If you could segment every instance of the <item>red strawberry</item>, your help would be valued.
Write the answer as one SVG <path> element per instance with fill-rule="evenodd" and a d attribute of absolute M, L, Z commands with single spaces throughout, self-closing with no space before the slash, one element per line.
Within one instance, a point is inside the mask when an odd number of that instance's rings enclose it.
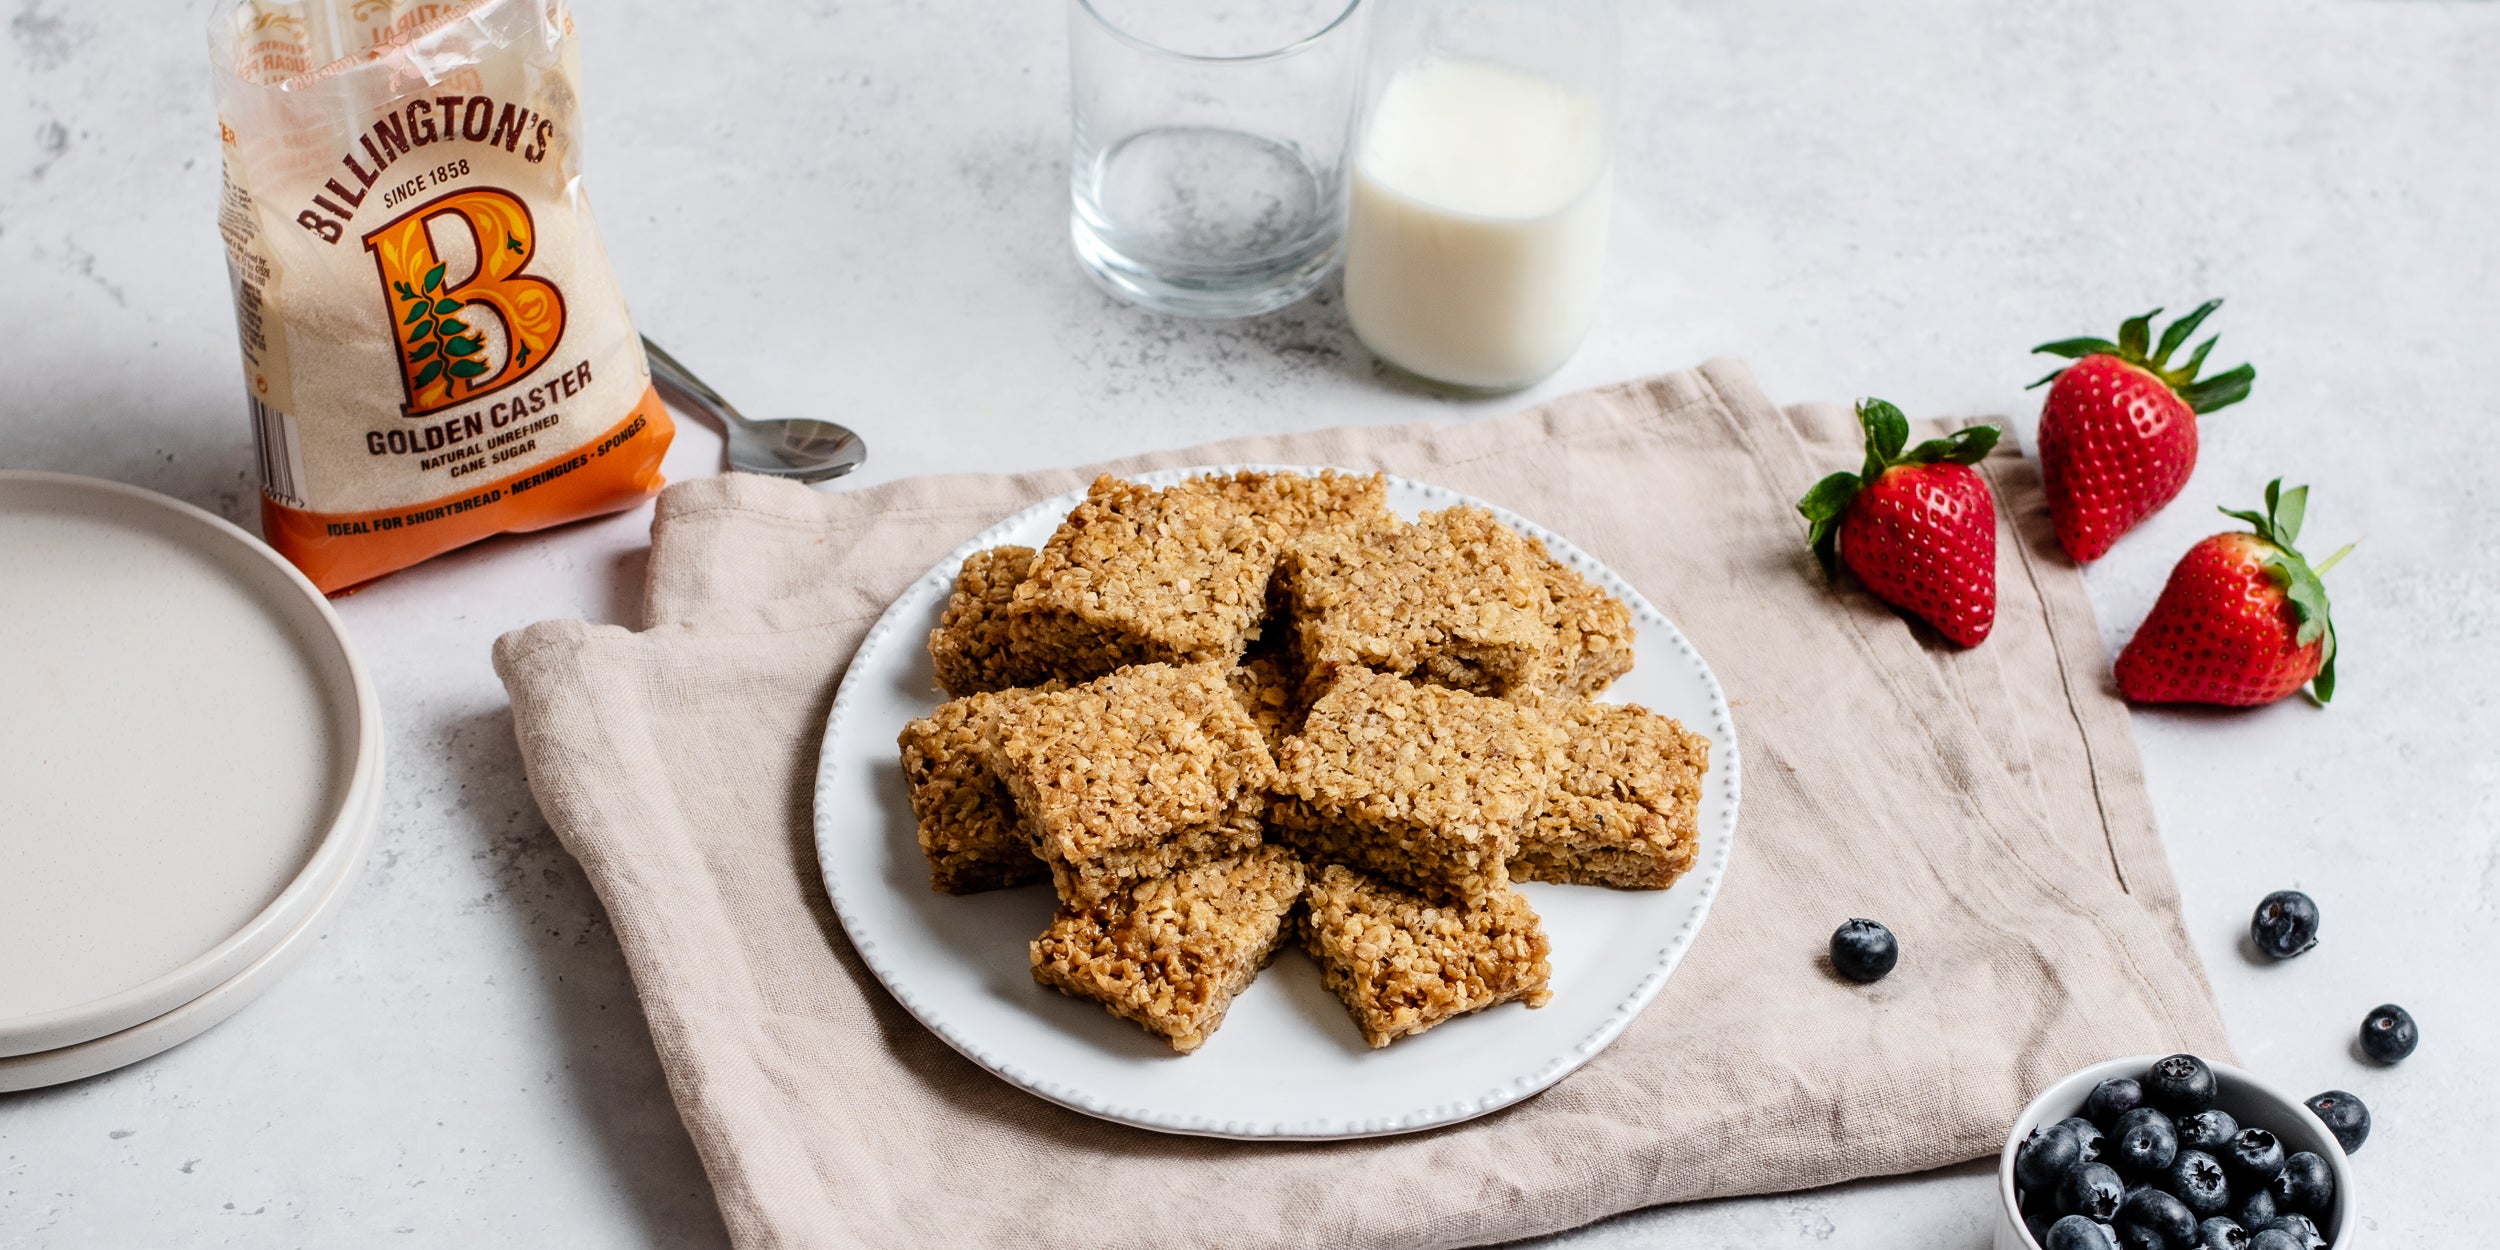
<path fill-rule="evenodd" d="M 2197 416 L 2245 399 L 2256 373 L 2248 364 L 2199 382 L 2196 376 L 2219 337 L 2206 339 L 2179 369 L 2167 368 L 2168 359 L 2222 302 L 2213 299 L 2169 326 L 2148 358 L 2152 320 L 2160 310 L 2124 322 L 2118 342 L 2083 337 L 2045 344 L 2033 350 L 2080 361 L 2032 384 L 2055 381 L 2043 409 L 2036 445 L 2057 539 L 2075 561 L 2088 562 L 2106 553 L 2120 536 L 2178 496 L 2194 467 L 2198 448 Z"/>
<path fill-rule="evenodd" d="M 1809 539 L 1827 574 L 1836 574 L 1835 555 L 1875 596 L 1922 619 L 1962 646 L 1976 646 L 1991 632 L 1996 603 L 1994 506 L 1983 482 L 1971 467 L 1995 446 L 2000 433 L 1993 425 L 1967 428 L 1902 452 L 1908 436 L 1908 419 L 1892 404 L 1869 398 L 1856 409 L 1867 436 L 1867 458 L 1861 474 L 1835 473 L 1820 481 L 1797 505 L 1810 524 Z"/>
<path fill-rule="evenodd" d="M 2266 488 L 2266 513 L 2221 511 L 2250 524 L 2255 532 L 2225 532 L 2200 541 L 2177 563 L 2153 609 L 2116 661 L 2115 676 L 2122 695 L 2134 702 L 2182 702 L 2248 707 L 2275 702 L 2311 683 L 2317 702 L 2327 703 L 2334 692 L 2336 640 L 2321 576 L 2351 549 L 2349 545 L 2313 570 L 2293 544 L 2304 518 L 2307 487 L 2281 491 L 2279 478 Z"/>

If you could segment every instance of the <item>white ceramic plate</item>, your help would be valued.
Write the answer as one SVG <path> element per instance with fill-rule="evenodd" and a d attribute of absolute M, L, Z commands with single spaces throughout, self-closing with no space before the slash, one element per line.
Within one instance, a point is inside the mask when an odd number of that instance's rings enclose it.
<path fill-rule="evenodd" d="M 312 911 L 303 923 L 233 977 L 167 1013 L 123 1030 L 61 1048 L 0 1058 L 0 1093 L 54 1086 L 115 1070 L 154 1056 L 194 1038 L 238 1012 L 304 958 L 343 905 L 358 875 L 354 869 L 370 839 L 380 795 L 378 786 L 368 792 L 368 805 L 352 827 L 350 852 L 335 879 L 324 885 Z"/>
<path fill-rule="evenodd" d="M 292 566 L 247 533 L 199 509 L 123 484 L 52 474 L 0 471 L 0 713 L 0 1057 L 59 1050 L 151 1021 L 224 985 L 297 932 L 354 864 L 380 781 L 382 730 L 372 689 L 326 600 Z"/>
<path fill-rule="evenodd" d="M 942 701 L 925 648 L 964 556 L 1005 542 L 1040 547 L 1082 495 L 1081 490 L 1037 504 L 982 534 L 914 583 L 871 629 L 850 666 L 826 725 L 815 795 L 815 829 L 821 869 L 834 907 L 863 960 L 910 1013 L 956 1049 L 1007 1081 L 1054 1102 L 1102 1118 L 1161 1131 L 1249 1139 L 1337 1139 L 1411 1132 L 1480 1116 L 1548 1088 L 1606 1047 L 1659 991 L 1698 931 L 1730 860 L 1741 772 L 1730 712 L 1714 676 L 1686 639 L 1626 582 L 1559 538 L 1496 507 L 1490 510 L 1634 608 L 1637 665 L 1605 698 L 1643 704 L 1709 736 L 1713 751 L 1701 806 L 1699 863 L 1674 889 L 1655 893 L 1524 883 L 1552 942 L 1553 1001 L 1539 1010 L 1507 1004 L 1372 1051 L 1301 951 L 1290 947 L 1232 1006 L 1219 1031 L 1195 1054 L 1176 1057 L 1163 1042 L 1092 1004 L 1035 984 L 1026 946 L 1049 923 L 1056 903 L 1047 885 L 956 898 L 931 891 L 898 758 L 897 733 Z M 1404 514 L 1480 501 L 1410 480 L 1390 478 L 1389 503 Z M 1141 479 L 1159 485 L 1200 473 L 1287 466 L 1229 466 L 1153 473 Z"/>

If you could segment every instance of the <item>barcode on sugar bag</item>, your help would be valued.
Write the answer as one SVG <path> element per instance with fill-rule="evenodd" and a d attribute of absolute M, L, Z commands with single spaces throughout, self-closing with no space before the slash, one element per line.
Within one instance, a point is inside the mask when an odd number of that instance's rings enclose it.
<path fill-rule="evenodd" d="M 254 398 L 247 397 L 253 428 L 260 486 L 264 494 L 275 501 L 293 507 L 303 507 L 305 502 L 300 483 L 302 459 L 296 421 L 292 416 Z"/>

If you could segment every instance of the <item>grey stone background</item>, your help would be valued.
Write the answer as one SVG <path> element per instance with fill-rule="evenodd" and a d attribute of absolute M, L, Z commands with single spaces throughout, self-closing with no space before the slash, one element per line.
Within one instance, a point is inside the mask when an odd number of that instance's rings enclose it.
<path fill-rule="evenodd" d="M 2331 578 L 2346 655 L 2340 700 L 2232 715 L 2147 711 L 2136 724 L 2194 930 L 2244 1062 L 2292 1087 L 2360 1092 L 2380 1125 L 2357 1163 L 2372 1246 L 2486 1241 L 2500 1023 L 2500 837 L 2492 649 L 2500 639 L 2500 411 L 2486 382 L 2500 311 L 2500 4 L 2427 0 L 1625 3 L 1627 81 L 1612 277 L 1595 337 L 1561 375 L 1515 399 L 1454 404 L 1389 383 L 1347 332 L 1333 295 L 1251 324 L 1183 324 L 1128 310 L 1083 282 L 1065 251 L 1065 30 L 1057 0 L 735 4 L 581 3 L 591 145 L 587 182 L 640 323 L 756 413 L 831 413 L 866 431 L 874 456 L 863 478 L 1066 463 L 1256 431 L 1469 416 L 1722 353 L 1743 356 L 1783 401 L 1884 395 L 1916 414 L 2006 414 L 2028 436 L 2037 341 L 2112 330 L 2125 314 L 2226 294 L 2219 363 L 2257 362 L 2255 398 L 2213 418 L 2187 494 L 2088 575 L 2112 646 L 2142 617 L 2175 556 L 2276 475 L 2314 484 L 2310 541 L 2363 545 Z M 546 616 L 633 621 L 646 513 L 477 546 L 341 602 L 385 699 L 392 762 L 379 844 L 347 909 L 305 965 L 235 1020 L 149 1064 L 52 1091 L 0 1097 L 0 1246 L 720 1246 L 725 1239 L 599 909 L 529 799 L 486 650 L 497 633 Z M 214 211 L 216 144 L 199 4 L 0 0 L 0 466 L 85 472 L 145 484 L 251 524 L 250 458 Z M 1572 1246 L 1982 1247 L 1994 1216 L 1984 1165 L 1934 1175 L 1641 1213 L 1556 1240 Z M 2313 891 L 2326 913 L 2320 949 L 2291 965 L 2257 967 L 2241 951 L 2249 907 L 2282 885 Z M 2393 998 L 2422 1019 L 2423 1051 L 2398 1070 L 2363 1065 L 2349 1040 L 2366 1009 Z M 718 438 L 689 422 L 670 461 L 675 477 L 716 471 Z"/>

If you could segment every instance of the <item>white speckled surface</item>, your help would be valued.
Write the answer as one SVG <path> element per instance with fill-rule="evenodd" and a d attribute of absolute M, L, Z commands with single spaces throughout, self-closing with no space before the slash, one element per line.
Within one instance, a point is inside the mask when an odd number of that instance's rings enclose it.
<path fill-rule="evenodd" d="M 2471 1242 L 2484 1187 L 2461 1160 L 2499 1116 L 2500 960 L 2500 669 L 2500 411 L 2481 365 L 2500 326 L 2500 5 L 2474 0 L 2210 0 L 2200 3 L 1627 3 L 1628 112 L 1611 285 L 1593 341 L 1561 375 L 1519 400 L 1449 405 L 1381 382 L 1327 298 L 1247 326 L 1172 324 L 1113 305 L 1078 278 L 1064 252 L 1062 27 L 1053 3 L 662 4 L 584 2 L 592 196 L 641 323 L 753 411 L 833 412 L 868 434 L 871 477 L 1071 462 L 1261 430 L 1467 416 L 1601 381 L 1738 353 L 1784 401 L 1880 394 L 1921 413 L 2032 413 L 2030 344 L 2221 293 L 2222 362 L 2258 361 L 2256 398 L 2213 418 L 2188 495 L 2091 572 L 2107 635 L 2122 641 L 2179 551 L 2278 473 L 2314 483 L 2313 541 L 2366 540 L 2332 578 L 2347 655 L 2337 707 L 2142 715 L 2137 726 L 2190 914 L 2245 1064 L 2294 1088 L 2348 1087 L 2372 1103 L 2381 1127 L 2357 1162 L 2377 1243 Z M 486 647 L 501 630 L 553 615 L 629 622 L 638 603 L 643 516 L 482 545 L 342 601 L 387 709 L 390 801 L 357 897 L 303 967 L 234 1020 L 148 1065 L 53 1091 L 0 1097 L 0 1246 L 343 1245 L 719 1246 L 725 1240 L 596 904 L 530 803 Z M 113 0 L 0 0 L 0 465 L 115 476 L 247 519 L 250 467 L 214 213 L 214 135 L 196 7 Z M 1571 1246 L 1983 1246 L 1994 1214 L 1986 1168 L 1637 1214 L 1557 1240 Z M 2238 947 L 2254 899 L 2290 883 L 2320 897 L 2325 940 L 2298 963 L 2260 969 Z M 2415 1010 L 2427 1040 L 2402 1069 L 2371 1070 L 2349 1052 L 2361 1013 L 2390 998 Z M 671 461 L 680 476 L 713 470 L 718 440 L 690 427 Z"/>

